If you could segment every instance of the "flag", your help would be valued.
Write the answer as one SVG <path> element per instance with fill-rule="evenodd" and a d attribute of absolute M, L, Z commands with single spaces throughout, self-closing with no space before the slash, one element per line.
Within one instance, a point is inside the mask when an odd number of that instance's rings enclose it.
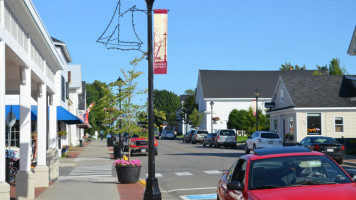
<path fill-rule="evenodd" d="M 256 116 L 256 100 L 253 100 L 252 102 L 252 106 L 253 116 Z"/>
<path fill-rule="evenodd" d="M 93 103 L 91 103 L 87 109 L 86 113 L 84 114 L 85 118 L 84 124 L 89 124 L 89 118 L 88 120 L 89 114 L 89 113 L 93 107 L 95 103 L 94 101 Z"/>
<path fill-rule="evenodd" d="M 154 74 L 167 74 L 167 16 L 168 10 L 164 9 L 155 9 L 154 12 L 154 67 L 153 65 Z"/>

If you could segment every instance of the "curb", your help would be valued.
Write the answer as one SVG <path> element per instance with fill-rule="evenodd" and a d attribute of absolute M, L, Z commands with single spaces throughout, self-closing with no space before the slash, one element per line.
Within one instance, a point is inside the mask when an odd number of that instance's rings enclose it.
<path fill-rule="evenodd" d="M 146 181 L 144 180 L 139 180 L 140 183 L 144 186 L 146 186 Z"/>

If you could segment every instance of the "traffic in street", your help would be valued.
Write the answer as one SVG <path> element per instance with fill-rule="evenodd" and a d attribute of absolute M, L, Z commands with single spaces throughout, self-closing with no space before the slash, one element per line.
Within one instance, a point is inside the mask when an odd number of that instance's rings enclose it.
<path fill-rule="evenodd" d="M 216 199 L 218 182 L 224 172 L 228 170 L 235 161 L 241 156 L 245 155 L 244 145 L 238 145 L 237 149 L 224 147 L 216 148 L 202 145 L 198 143 L 196 144 L 186 143 L 179 139 L 173 140 L 159 140 L 159 154 L 155 159 L 156 170 L 155 173 L 159 184 L 163 199 Z M 148 174 L 147 169 L 147 155 L 143 154 L 138 154 L 133 157 L 142 160 L 144 164 L 141 173 L 140 179 L 146 179 Z M 341 166 L 349 172 L 356 171 L 356 167 L 348 163 L 350 162 L 345 162 Z"/>

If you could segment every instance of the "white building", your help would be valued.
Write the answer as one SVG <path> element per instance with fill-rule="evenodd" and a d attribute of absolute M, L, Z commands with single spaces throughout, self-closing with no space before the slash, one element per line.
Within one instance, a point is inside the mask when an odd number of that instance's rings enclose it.
<path fill-rule="evenodd" d="M 35 187 L 48 187 L 49 179 L 58 176 L 58 147 L 57 132 L 58 132 L 57 115 L 62 118 L 66 112 L 68 100 L 60 101 L 63 88 L 63 83 L 68 81 L 66 63 L 62 54 L 58 53 L 57 49 L 42 22 L 31 0 L 24 0 L 20 1 L 14 0 L 8 1 L 0 0 L 0 116 L 6 116 L 11 109 L 16 115 L 16 123 L 12 128 L 11 142 L 9 146 L 19 146 L 20 170 L 16 177 L 16 198 L 27 199 L 34 199 L 34 191 Z M 9 192 L 9 186 L 5 181 L 5 162 L 4 153 L 0 154 L 0 199 L 10 199 Z M 31 170 L 31 134 L 37 132 L 37 165 L 33 173 Z M 9 148 L 5 144 L 9 127 L 7 127 L 4 120 L 0 120 L 0 152 L 5 152 L 5 148 Z M 68 115 L 65 116 L 64 121 L 68 121 Z"/>
<path fill-rule="evenodd" d="M 271 102 L 273 93 L 279 75 L 284 74 L 294 74 L 302 76 L 311 75 L 313 71 L 308 70 L 298 71 L 235 71 L 213 70 L 199 70 L 196 97 L 196 102 L 199 106 L 199 112 L 204 115 L 203 121 L 199 127 L 199 128 L 210 132 L 214 132 L 218 129 L 226 129 L 229 115 L 233 109 L 242 110 L 247 110 L 252 107 L 256 98 L 254 92 L 257 88 L 260 94 L 258 100 L 258 109 L 265 111 L 264 106 L 265 102 Z M 219 121 L 213 123 L 213 130 L 211 130 L 212 117 L 210 112 L 213 112 L 213 117 L 220 117 Z M 211 108 L 210 102 L 214 103 Z"/>

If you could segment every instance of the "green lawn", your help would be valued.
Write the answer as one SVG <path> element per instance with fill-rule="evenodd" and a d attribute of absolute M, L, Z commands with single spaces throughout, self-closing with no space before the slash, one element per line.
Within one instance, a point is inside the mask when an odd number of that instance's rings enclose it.
<path fill-rule="evenodd" d="M 237 136 L 237 143 L 245 143 L 245 142 L 248 138 L 248 136 Z"/>

